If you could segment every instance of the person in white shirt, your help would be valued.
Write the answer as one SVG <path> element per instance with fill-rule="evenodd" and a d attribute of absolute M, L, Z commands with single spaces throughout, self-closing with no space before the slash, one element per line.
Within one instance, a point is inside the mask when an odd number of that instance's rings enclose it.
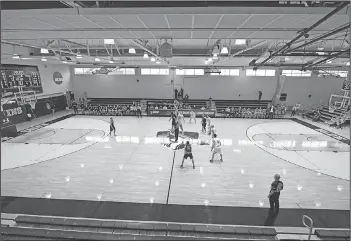
<path fill-rule="evenodd" d="M 212 141 L 211 149 L 212 155 L 212 159 L 211 157 L 210 161 L 212 164 L 215 154 L 219 154 L 220 156 L 220 161 L 223 162 L 223 156 L 221 150 L 221 141 L 217 138 L 217 134 L 213 134 Z"/>
<path fill-rule="evenodd" d="M 202 107 L 201 110 L 205 110 L 205 107 Z"/>
<path fill-rule="evenodd" d="M 192 109 L 190 112 L 190 116 L 189 123 L 191 123 L 191 120 L 195 120 L 194 121 L 196 125 L 196 115 L 194 111 Z"/>

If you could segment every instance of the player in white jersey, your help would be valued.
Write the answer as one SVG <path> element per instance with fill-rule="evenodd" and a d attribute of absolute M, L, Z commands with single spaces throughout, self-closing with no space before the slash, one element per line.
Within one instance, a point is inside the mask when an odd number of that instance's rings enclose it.
<path fill-rule="evenodd" d="M 218 139 L 216 134 L 213 134 L 212 141 L 211 149 L 212 153 L 212 157 L 210 161 L 212 164 L 215 154 L 220 154 L 220 161 L 223 162 L 223 158 L 221 150 L 221 141 Z"/>
<path fill-rule="evenodd" d="M 211 119 L 208 115 L 206 119 L 207 121 L 207 125 L 206 123 L 207 130 L 207 134 L 210 135 L 211 133 Z"/>
<path fill-rule="evenodd" d="M 182 132 L 184 133 L 184 131 L 182 123 L 185 123 L 185 120 L 183 114 L 180 112 L 179 112 L 177 117 L 178 119 L 179 126 Z"/>
<path fill-rule="evenodd" d="M 191 120 L 195 120 L 194 121 L 196 125 L 196 115 L 194 111 L 192 109 L 190 112 L 190 116 L 189 123 L 191 123 Z"/>

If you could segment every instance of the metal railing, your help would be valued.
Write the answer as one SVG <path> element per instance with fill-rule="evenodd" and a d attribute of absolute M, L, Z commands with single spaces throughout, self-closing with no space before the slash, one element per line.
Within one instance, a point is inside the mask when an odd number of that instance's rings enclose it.
<path fill-rule="evenodd" d="M 313 222 L 312 218 L 308 217 L 310 216 L 304 215 L 303 214 L 302 221 L 304 226 L 310 229 L 309 230 L 308 240 L 310 240 L 313 228 Z M 306 219 L 310 221 L 310 226 L 305 223 L 305 221 Z"/>

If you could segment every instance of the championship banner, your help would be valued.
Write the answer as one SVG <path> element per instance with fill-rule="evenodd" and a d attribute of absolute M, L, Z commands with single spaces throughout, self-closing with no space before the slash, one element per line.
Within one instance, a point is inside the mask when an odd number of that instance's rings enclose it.
<path fill-rule="evenodd" d="M 342 90 L 345 91 L 350 91 L 350 84 L 347 78 L 346 78 L 343 83 L 342 86 Z"/>

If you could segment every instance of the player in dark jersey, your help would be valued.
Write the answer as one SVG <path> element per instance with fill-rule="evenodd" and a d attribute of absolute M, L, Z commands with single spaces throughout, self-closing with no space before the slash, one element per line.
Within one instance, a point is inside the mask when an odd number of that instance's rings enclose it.
<path fill-rule="evenodd" d="M 207 120 L 204 114 L 202 116 L 202 132 L 204 132 L 205 134 L 206 130 L 206 124 Z"/>
<path fill-rule="evenodd" d="M 116 128 L 115 128 L 113 119 L 111 116 L 110 121 L 110 133 L 109 134 L 111 138 L 111 134 L 113 130 L 114 133 L 114 136 L 116 136 Z"/>
<path fill-rule="evenodd" d="M 172 120 L 172 133 L 174 129 L 176 124 L 177 117 L 174 113 L 173 111 L 171 114 L 170 120 L 169 118 L 169 121 Z"/>
<path fill-rule="evenodd" d="M 195 169 L 194 160 L 192 153 L 192 148 L 189 142 L 190 141 L 187 141 L 184 148 L 184 154 L 181 166 L 179 167 L 182 168 L 183 168 L 184 160 L 190 158 L 192 160 L 193 168 L 194 169 Z"/>

